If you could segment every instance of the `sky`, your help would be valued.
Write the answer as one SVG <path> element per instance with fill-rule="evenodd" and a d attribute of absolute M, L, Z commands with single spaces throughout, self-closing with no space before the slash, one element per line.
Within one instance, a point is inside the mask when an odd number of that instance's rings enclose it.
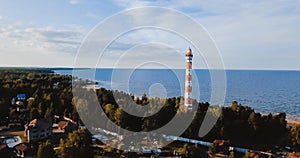
<path fill-rule="evenodd" d="M 154 0 L 150 1 L 128 0 L 38 0 L 17 1 L 1 0 L 0 5 L 0 66 L 11 67 L 19 66 L 40 67 L 74 67 L 78 58 L 78 52 L 92 31 L 115 15 L 134 8 L 153 6 L 169 8 L 194 20 L 208 33 L 218 49 L 225 69 L 300 70 L 300 1 L 288 0 L 257 0 L 249 1 L 231 0 L 225 1 L 215 0 L 209 1 L 189 0 L 185 1 L 175 0 Z M 159 67 L 184 68 L 184 55 L 188 47 L 194 48 L 191 42 L 184 39 L 176 33 L 160 29 L 153 29 L 145 28 L 126 32 L 115 38 L 101 57 L 89 57 L 99 59 L 95 66 L 102 67 L 139 67 L 148 66 Z M 115 29 L 124 28 L 138 22 L 146 22 L 156 18 L 160 19 L 164 16 L 159 12 L 147 13 L 128 14 L 127 19 L 121 19 L 115 22 L 115 26 L 101 31 L 114 33 Z M 196 68 L 208 68 L 205 57 L 195 50 L 195 57 L 194 62 Z M 185 23 L 180 23 L 182 19 L 175 19 L 175 23 L 181 28 L 185 29 Z M 102 41 L 104 37 L 100 37 L 93 45 L 103 45 Z M 157 23 L 165 23 L 174 19 L 166 19 Z M 90 65 L 86 59 L 86 65 L 82 63 L 82 67 Z"/>

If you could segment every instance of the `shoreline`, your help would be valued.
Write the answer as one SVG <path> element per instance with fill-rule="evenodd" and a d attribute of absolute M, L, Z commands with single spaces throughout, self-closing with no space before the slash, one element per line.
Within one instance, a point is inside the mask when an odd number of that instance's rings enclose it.
<path fill-rule="evenodd" d="M 287 123 L 287 125 L 291 126 L 296 125 L 300 125 L 300 120 L 296 120 L 286 119 Z"/>
<path fill-rule="evenodd" d="M 299 125 L 300 125 L 300 120 L 299 116 L 295 116 L 295 114 L 290 114 L 286 112 L 285 111 L 287 124 L 288 126 Z M 90 90 L 96 90 L 102 88 L 108 89 L 109 90 L 113 90 L 106 87 L 102 84 L 101 83 L 100 84 L 101 80 L 91 79 L 93 80 L 89 79 L 88 80 L 94 81 L 92 82 L 96 82 L 99 84 L 88 84 L 83 87 L 84 88 Z M 64 75 L 73 75 L 71 74 L 65 73 L 61 73 L 58 71 L 65 70 L 70 70 L 73 68 L 47 68 L 49 69 L 53 71 L 54 71 L 55 74 Z M 255 107 L 249 106 L 255 110 L 255 112 L 261 113 L 263 115 L 274 114 L 279 113 L 275 111 L 267 112 L 262 112 L 258 111 L 254 108 Z M 225 107 L 230 106 L 230 103 L 226 104 L 227 103 L 223 103 L 226 105 L 224 105 Z M 88 68 L 75 68 L 78 69 L 90 69 Z M 109 68 L 96 68 L 99 69 L 111 69 Z M 202 102 L 203 101 L 197 100 L 198 102 Z M 258 70 L 252 70 L 255 71 L 260 71 Z M 203 69 L 198 69 L 201 70 Z M 279 70 L 274 70 L 277 71 Z M 136 96 L 139 97 L 141 96 Z M 179 68 L 178 70 L 180 70 Z M 182 70 L 184 70 L 183 68 Z M 203 70 L 205 70 L 204 68 Z M 241 71 L 243 71 L 242 69 Z M 88 78 L 84 78 L 86 79 Z M 177 97 L 176 95 L 175 97 Z"/>

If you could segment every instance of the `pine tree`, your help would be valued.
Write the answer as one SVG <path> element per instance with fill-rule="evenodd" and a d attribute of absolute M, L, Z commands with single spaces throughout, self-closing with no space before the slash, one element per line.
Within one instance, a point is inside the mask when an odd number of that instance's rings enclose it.
<path fill-rule="evenodd" d="M 294 125 L 291 129 L 290 131 L 292 144 L 295 146 L 300 146 L 300 125 Z"/>
<path fill-rule="evenodd" d="M 53 145 L 49 142 L 47 140 L 47 142 L 40 144 L 38 150 L 37 154 L 37 158 L 54 158 L 55 156 L 53 148 Z"/>
<path fill-rule="evenodd" d="M 77 131 L 72 132 L 74 133 L 69 134 L 68 139 L 65 143 L 62 139 L 60 140 L 59 149 L 56 153 L 58 157 L 59 158 L 64 158 L 83 157 L 88 158 L 93 157 L 93 154 L 90 146 L 92 142 L 91 139 L 91 135 L 87 129 L 80 129 Z"/>

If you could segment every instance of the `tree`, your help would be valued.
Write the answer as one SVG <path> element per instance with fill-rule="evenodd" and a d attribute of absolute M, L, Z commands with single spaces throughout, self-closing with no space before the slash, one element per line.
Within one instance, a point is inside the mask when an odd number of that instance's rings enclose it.
<path fill-rule="evenodd" d="M 37 158 L 54 158 L 55 156 L 53 148 L 53 146 L 48 140 L 47 142 L 40 144 L 38 150 L 37 154 Z"/>
<path fill-rule="evenodd" d="M 9 113 L 9 117 L 13 119 L 18 117 L 18 113 L 19 114 L 16 109 L 11 109 Z"/>
<path fill-rule="evenodd" d="M 188 148 L 188 144 L 186 142 L 183 147 L 183 155 L 186 157 L 188 157 L 189 152 Z"/>
<path fill-rule="evenodd" d="M 291 137 L 291 141 L 294 146 L 300 146 L 300 125 L 295 125 L 291 128 L 290 133 Z"/>
<path fill-rule="evenodd" d="M 50 106 L 51 107 L 48 107 L 44 115 L 44 118 L 49 118 L 53 117 L 54 113 L 54 108 L 53 101 Z"/>
<path fill-rule="evenodd" d="M 40 117 L 40 116 L 39 112 L 37 108 L 33 108 L 32 110 L 31 108 L 30 115 L 30 120 L 36 119 Z"/>
<path fill-rule="evenodd" d="M 0 120 L 4 119 L 8 116 L 9 112 L 9 106 L 4 98 L 0 98 Z"/>
<path fill-rule="evenodd" d="M 114 116 L 115 120 L 115 121 L 117 124 L 118 125 L 122 127 L 122 125 L 124 117 L 124 113 L 122 109 L 120 108 L 118 108 L 115 112 Z"/>
<path fill-rule="evenodd" d="M 144 94 L 143 92 L 142 98 L 141 102 L 142 100 L 142 105 L 147 105 L 149 103 L 148 98 L 145 92 Z"/>
<path fill-rule="evenodd" d="M 56 149 L 56 154 L 58 158 L 67 158 L 71 156 L 69 156 L 70 154 L 68 151 L 67 153 L 68 149 L 65 145 L 65 143 L 64 139 L 61 138 L 60 141 L 59 145 L 59 149 L 57 151 Z"/>
<path fill-rule="evenodd" d="M 114 105 L 110 104 L 106 104 L 104 108 L 104 110 L 106 114 L 107 116 L 108 114 L 109 119 L 113 121 L 114 119 L 115 108 Z"/>
<path fill-rule="evenodd" d="M 253 112 L 249 115 L 248 122 L 251 126 L 252 124 L 253 129 L 256 130 L 260 127 L 260 123 L 261 115 L 254 112 Z"/>
<path fill-rule="evenodd" d="M 238 107 L 238 102 L 237 101 L 233 101 L 230 108 L 234 111 L 236 111 Z"/>
<path fill-rule="evenodd" d="M 77 131 L 75 131 L 68 136 L 68 140 L 65 142 L 61 139 L 59 146 L 59 150 L 56 151 L 58 158 L 67 158 L 80 157 L 84 157 L 88 158 L 93 157 L 93 154 L 90 146 L 92 142 L 91 137 L 91 135 L 87 129 L 80 129 Z"/>
<path fill-rule="evenodd" d="M 209 153 L 213 155 L 217 153 L 216 145 L 217 144 L 213 143 L 209 146 Z"/>
<path fill-rule="evenodd" d="M 28 111 L 29 110 L 33 109 L 31 108 L 37 107 L 37 101 L 34 99 L 30 99 L 27 104 Z"/>

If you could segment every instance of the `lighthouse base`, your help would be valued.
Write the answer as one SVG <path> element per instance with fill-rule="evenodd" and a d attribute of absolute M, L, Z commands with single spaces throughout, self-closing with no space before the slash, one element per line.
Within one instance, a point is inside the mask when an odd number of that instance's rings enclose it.
<path fill-rule="evenodd" d="M 192 110 L 192 104 L 185 104 L 185 106 L 187 109 L 188 110 Z"/>

